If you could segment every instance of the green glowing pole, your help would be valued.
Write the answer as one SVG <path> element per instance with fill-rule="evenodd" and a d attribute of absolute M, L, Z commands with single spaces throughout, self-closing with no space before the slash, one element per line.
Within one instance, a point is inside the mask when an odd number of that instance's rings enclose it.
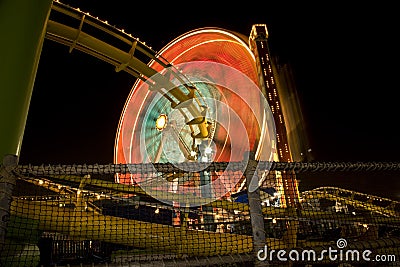
<path fill-rule="evenodd" d="M 0 0 L 0 32 L 1 36 L 0 49 L 0 159 L 9 154 L 19 156 L 28 112 L 33 87 L 45 33 L 47 20 L 51 9 L 52 0 L 41 0 L 37 1 L 29 0 Z"/>
<path fill-rule="evenodd" d="M 1 187 L 0 194 L 0 252 L 3 252 L 5 243 L 6 233 L 10 212 L 11 195 L 16 182 L 16 178 L 11 171 L 17 166 L 28 112 L 31 97 L 39 60 L 44 39 L 47 22 L 51 8 L 52 0 L 0 0 L 0 32 L 1 36 L 0 49 L 0 163 L 0 183 Z M 2 267 L 4 262 L 0 262 Z M 2 261 L 6 258 L 2 257 Z"/>

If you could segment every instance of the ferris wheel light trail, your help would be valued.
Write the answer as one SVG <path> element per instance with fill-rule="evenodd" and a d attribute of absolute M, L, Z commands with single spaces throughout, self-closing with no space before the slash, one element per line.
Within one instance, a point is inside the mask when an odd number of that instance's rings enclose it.
<path fill-rule="evenodd" d="M 166 69 L 155 61 L 151 61 L 148 66 L 158 72 L 156 76 L 170 77 L 170 83 L 175 84 L 173 88 L 163 87 L 156 89 L 146 81 L 138 80 L 133 87 L 121 115 L 114 154 L 116 163 L 181 163 L 189 161 L 208 162 L 229 162 L 242 161 L 246 151 L 257 151 L 257 160 L 271 160 L 275 133 L 271 111 L 259 87 L 260 86 L 255 59 L 244 36 L 219 28 L 200 28 L 182 35 L 160 50 L 159 55 L 173 64 L 173 70 Z M 227 193 L 235 192 L 243 187 L 244 183 L 232 180 L 219 183 L 214 190 Z M 136 175 L 117 178 L 119 183 L 149 185 L 148 181 L 143 181 Z M 187 110 L 193 105 L 198 107 L 200 114 L 195 115 Z M 170 76 L 169 73 L 177 70 L 183 75 L 178 78 Z M 188 96 L 187 100 L 179 101 L 180 94 Z M 178 94 L 170 95 L 173 90 L 182 90 Z M 209 181 L 213 182 L 219 174 L 212 175 L 216 176 Z M 198 128 L 201 123 L 206 128 Z M 207 130 L 203 134 L 202 129 Z"/>

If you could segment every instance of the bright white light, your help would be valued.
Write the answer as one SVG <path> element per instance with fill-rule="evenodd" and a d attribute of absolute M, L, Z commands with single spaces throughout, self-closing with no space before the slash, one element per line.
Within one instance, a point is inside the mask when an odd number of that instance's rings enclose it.
<path fill-rule="evenodd" d="M 155 211 L 156 214 L 159 214 L 160 211 L 158 207 Z"/>
<path fill-rule="evenodd" d="M 156 121 L 155 125 L 157 130 L 162 131 L 167 125 L 168 118 L 167 115 L 163 114 L 160 114 Z"/>
<path fill-rule="evenodd" d="M 211 154 L 212 152 L 212 151 L 211 147 L 206 147 L 205 150 L 206 155 L 207 154 Z"/>

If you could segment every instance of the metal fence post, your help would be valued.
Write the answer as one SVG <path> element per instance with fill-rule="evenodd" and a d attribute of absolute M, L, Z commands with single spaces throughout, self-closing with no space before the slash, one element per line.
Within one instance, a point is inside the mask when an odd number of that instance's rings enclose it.
<path fill-rule="evenodd" d="M 0 165 L 0 219 L 1 217 L 0 224 L 0 251 L 2 251 L 5 243 L 5 239 L 7 224 L 9 220 L 10 216 L 10 207 L 12 199 L 12 192 L 16 183 L 16 178 L 14 174 L 13 175 L 13 170 L 17 167 L 18 163 L 18 157 L 15 155 L 8 155 L 10 154 L 4 156 L 2 165 Z"/>
<path fill-rule="evenodd" d="M 260 260 L 257 255 L 262 254 L 266 253 L 266 241 L 264 225 L 264 217 L 262 211 L 260 193 L 258 186 L 253 190 L 255 183 L 258 183 L 258 179 L 257 162 L 254 158 L 254 152 L 248 152 L 245 156 L 248 160 L 247 166 L 245 170 L 245 175 L 248 198 L 249 209 L 252 229 L 253 245 L 253 252 L 255 257 L 254 266 L 269 266 L 268 261 L 266 260 Z M 249 185 L 253 184 L 253 186 Z"/>

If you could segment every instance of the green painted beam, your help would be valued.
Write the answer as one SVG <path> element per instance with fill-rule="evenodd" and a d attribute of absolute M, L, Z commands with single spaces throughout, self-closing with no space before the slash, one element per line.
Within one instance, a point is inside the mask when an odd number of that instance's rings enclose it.
<path fill-rule="evenodd" d="M 7 154 L 17 155 L 19 157 L 33 88 L 43 43 L 46 28 L 46 24 L 51 10 L 52 0 L 42 0 L 38 1 L 26 0 L 0 0 L 0 30 L 1 34 L 0 51 L 0 160 Z"/>

